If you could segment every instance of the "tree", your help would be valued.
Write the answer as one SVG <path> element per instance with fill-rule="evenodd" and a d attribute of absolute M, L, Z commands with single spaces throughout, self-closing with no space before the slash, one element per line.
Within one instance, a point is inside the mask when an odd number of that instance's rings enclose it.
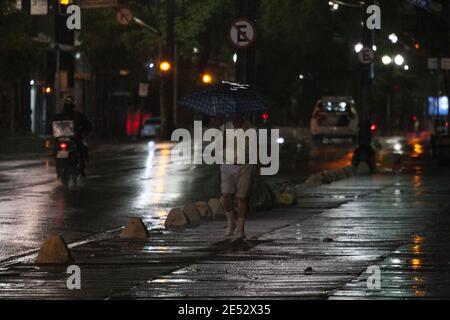
<path fill-rule="evenodd" d="M 32 41 L 31 36 L 31 20 L 29 15 L 15 9 L 15 1 L 9 0 L 0 0 L 0 70 L 3 70 L 0 74 L 0 129 L 6 130 L 10 132 L 21 131 L 29 131 L 30 127 L 29 122 L 30 117 L 29 98 L 28 99 L 29 92 L 28 87 L 31 74 L 43 65 L 43 46 Z"/>
<path fill-rule="evenodd" d="M 107 133 L 107 125 L 103 120 L 109 118 L 108 95 L 113 80 L 117 75 L 120 68 L 130 70 L 129 83 L 137 88 L 137 83 L 146 79 L 146 65 L 151 60 L 156 61 L 159 57 L 159 39 L 155 34 L 135 24 L 127 26 L 120 26 L 116 21 L 114 9 L 107 10 L 83 10 L 83 26 L 80 37 L 82 44 L 80 49 L 88 57 L 95 77 L 96 105 L 96 112 L 97 126 L 101 128 L 103 133 Z M 181 92 L 190 87 L 197 81 L 201 72 L 212 62 L 219 64 L 226 59 L 230 62 L 232 57 L 227 38 L 227 29 L 232 16 L 230 9 L 231 0 L 220 0 L 216 1 L 196 0 L 189 1 L 180 0 L 176 2 L 175 22 L 174 26 L 179 57 L 178 64 L 181 87 Z M 165 3 L 161 1 L 128 1 L 127 3 L 136 17 L 153 27 L 161 31 L 161 40 L 166 38 L 167 13 Z M 198 48 L 198 54 L 194 53 L 193 48 Z"/>

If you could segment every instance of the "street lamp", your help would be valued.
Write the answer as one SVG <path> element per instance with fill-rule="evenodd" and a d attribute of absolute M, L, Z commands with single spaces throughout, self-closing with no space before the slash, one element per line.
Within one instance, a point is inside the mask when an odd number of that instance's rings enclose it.
<path fill-rule="evenodd" d="M 404 68 L 405 71 L 407 71 L 411 68 L 407 65 L 405 65 Z"/>
<path fill-rule="evenodd" d="M 396 43 L 398 42 L 398 36 L 394 33 L 393 33 L 388 36 L 390 37 L 388 37 L 391 42 L 395 44 Z"/>
<path fill-rule="evenodd" d="M 162 72 L 166 72 L 170 71 L 172 66 L 171 66 L 170 62 L 166 61 L 162 61 L 160 64 L 160 69 Z"/>
<path fill-rule="evenodd" d="M 339 8 L 339 4 L 333 1 L 329 1 L 328 3 L 329 5 L 331 10 L 334 11 L 338 10 Z"/>
<path fill-rule="evenodd" d="M 399 54 L 395 56 L 394 61 L 396 65 L 401 66 L 404 64 L 405 60 L 403 56 Z"/>
<path fill-rule="evenodd" d="M 355 52 L 358 53 L 362 50 L 364 46 L 363 45 L 362 43 L 357 43 L 354 47 Z"/>
<path fill-rule="evenodd" d="M 392 63 L 392 58 L 390 56 L 386 55 L 385 54 L 382 58 L 382 62 L 384 65 L 388 65 Z"/>
<path fill-rule="evenodd" d="M 213 78 L 210 74 L 206 73 L 204 74 L 203 74 L 202 78 L 202 82 L 205 84 L 211 84 L 213 82 Z"/>

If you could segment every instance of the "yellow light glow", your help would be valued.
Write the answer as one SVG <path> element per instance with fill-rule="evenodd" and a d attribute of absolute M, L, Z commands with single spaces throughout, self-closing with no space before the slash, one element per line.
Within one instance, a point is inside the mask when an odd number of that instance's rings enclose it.
<path fill-rule="evenodd" d="M 414 152 L 419 155 L 423 154 L 423 147 L 419 144 L 414 144 Z"/>
<path fill-rule="evenodd" d="M 119 73 L 121 76 L 125 76 L 129 75 L 130 72 L 128 71 L 130 70 L 122 69 L 119 71 Z"/>
<path fill-rule="evenodd" d="M 164 72 L 166 72 L 170 70 L 171 69 L 171 65 L 168 61 L 164 61 L 160 63 L 160 70 Z"/>
<path fill-rule="evenodd" d="M 421 249 L 420 245 L 414 245 L 412 249 L 413 253 L 417 255 L 420 254 L 421 254 Z"/>
<path fill-rule="evenodd" d="M 419 259 L 416 258 L 411 260 L 411 265 L 413 269 L 420 269 L 422 266 L 422 261 Z"/>
<path fill-rule="evenodd" d="M 63 5 L 69 5 L 70 4 L 70 0 L 60 0 L 60 4 Z"/>
<path fill-rule="evenodd" d="M 204 74 L 202 78 L 203 83 L 208 84 L 212 83 L 213 79 L 211 75 L 209 74 Z"/>
<path fill-rule="evenodd" d="M 417 234 L 414 238 L 414 244 L 419 244 L 423 242 L 424 240 L 424 238 L 418 235 Z"/>
<path fill-rule="evenodd" d="M 45 93 L 50 94 L 52 92 L 52 88 L 50 87 L 46 87 L 45 89 Z"/>

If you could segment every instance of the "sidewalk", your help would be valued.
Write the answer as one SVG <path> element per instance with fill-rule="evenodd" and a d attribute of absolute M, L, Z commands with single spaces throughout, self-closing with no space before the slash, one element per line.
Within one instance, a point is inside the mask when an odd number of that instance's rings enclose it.
<path fill-rule="evenodd" d="M 447 200 L 450 187 L 445 177 L 420 178 L 405 175 L 401 176 L 380 176 L 353 178 L 317 188 L 298 190 L 299 205 L 295 207 L 254 214 L 250 219 L 247 227 L 249 239 L 244 242 L 223 237 L 225 221 L 212 221 L 178 232 L 161 230 L 153 231 L 148 242 L 127 242 L 114 237 L 75 246 L 72 250 L 76 263 L 81 269 L 82 290 L 67 290 L 66 285 L 66 266 L 38 267 L 32 264 L 32 254 L 0 269 L 0 298 L 55 299 L 93 298 L 134 299 L 173 298 L 345 298 L 448 297 L 450 293 L 450 253 L 448 249 L 450 218 L 447 213 L 449 208 Z M 372 265 L 381 266 L 382 290 L 368 291 L 365 270 Z"/>

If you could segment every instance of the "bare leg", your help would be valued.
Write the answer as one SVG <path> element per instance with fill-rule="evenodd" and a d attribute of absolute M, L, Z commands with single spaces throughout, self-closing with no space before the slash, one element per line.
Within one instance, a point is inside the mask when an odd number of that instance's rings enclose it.
<path fill-rule="evenodd" d="M 233 206 L 232 195 L 230 194 L 223 194 L 224 208 L 226 212 L 230 212 L 233 211 Z"/>
<path fill-rule="evenodd" d="M 247 212 L 247 198 L 238 198 L 238 232 L 239 238 L 245 238 L 245 223 Z"/>
<path fill-rule="evenodd" d="M 224 210 L 225 208 L 227 219 L 227 227 L 226 236 L 232 236 L 236 227 L 233 211 L 233 206 L 232 195 L 230 194 L 223 194 Z"/>

